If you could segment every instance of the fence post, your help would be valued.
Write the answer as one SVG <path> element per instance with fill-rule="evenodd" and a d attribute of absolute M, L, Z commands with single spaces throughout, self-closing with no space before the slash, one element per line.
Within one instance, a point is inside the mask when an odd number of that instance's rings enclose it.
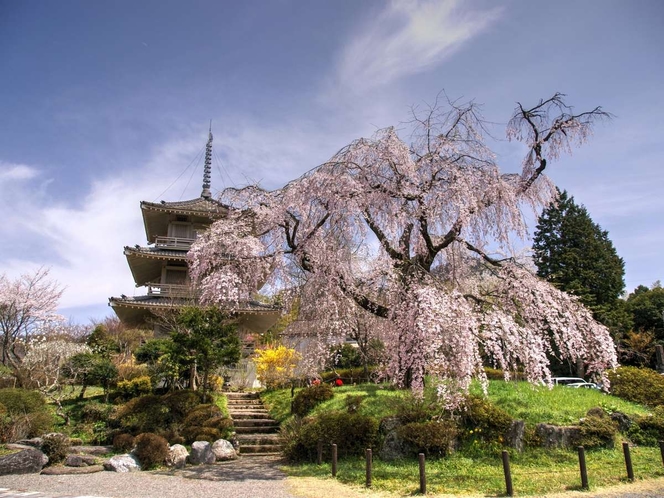
<path fill-rule="evenodd" d="M 506 496 L 513 496 L 513 488 L 512 481 L 508 451 L 504 450 L 502 452 L 502 459 L 505 479 L 506 487 Z"/>
<path fill-rule="evenodd" d="M 420 494 L 426 494 L 426 484 L 425 461 L 425 457 L 424 453 L 419 453 L 418 457 L 419 463 L 419 467 L 420 489 Z"/>
<path fill-rule="evenodd" d="M 582 489 L 588 489 L 589 487 L 585 455 L 584 446 L 578 446 L 578 452 L 580 471 L 581 481 L 581 485 Z"/>
<path fill-rule="evenodd" d="M 664 441 L 659 441 L 660 452 L 662 460 L 663 466 L 664 464 Z"/>
<path fill-rule="evenodd" d="M 332 477 L 336 477 L 337 471 L 337 447 L 336 443 L 331 445 L 332 453 L 332 466 L 331 471 L 332 473 Z"/>
<path fill-rule="evenodd" d="M 318 440 L 317 449 L 317 465 L 321 465 L 322 463 L 323 446 L 323 442 L 322 440 Z"/>
<path fill-rule="evenodd" d="M 628 478 L 632 482 L 634 479 L 634 475 L 629 447 L 629 443 L 623 442 L 622 444 Z"/>
<path fill-rule="evenodd" d="M 366 449 L 366 486 L 367 488 L 371 487 L 372 483 L 372 449 Z"/>

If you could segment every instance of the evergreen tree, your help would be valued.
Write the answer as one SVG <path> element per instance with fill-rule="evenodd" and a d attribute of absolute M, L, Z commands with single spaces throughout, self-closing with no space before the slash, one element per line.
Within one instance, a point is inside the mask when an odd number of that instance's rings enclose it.
<path fill-rule="evenodd" d="M 608 232 L 592 221 L 585 207 L 575 204 L 573 196 L 568 196 L 567 191 L 559 192 L 558 201 L 549 205 L 539 218 L 534 238 L 534 259 L 539 275 L 564 291 L 578 296 L 583 304 L 593 311 L 595 318 L 615 330 L 623 328 L 622 324 L 614 323 L 620 307 L 617 300 L 624 290 L 624 261 L 618 256 L 614 247 L 608 236 Z"/>

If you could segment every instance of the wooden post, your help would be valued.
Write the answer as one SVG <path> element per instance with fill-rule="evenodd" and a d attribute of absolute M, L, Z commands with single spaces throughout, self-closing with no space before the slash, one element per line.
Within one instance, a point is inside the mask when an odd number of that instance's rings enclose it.
<path fill-rule="evenodd" d="M 663 373 L 664 371 L 664 349 L 662 345 L 657 345 L 655 346 L 656 358 L 656 369 L 659 373 Z"/>
<path fill-rule="evenodd" d="M 317 446 L 317 465 L 322 465 L 323 445 L 323 441 L 321 440 L 319 440 Z"/>
<path fill-rule="evenodd" d="M 367 488 L 371 487 L 372 483 L 372 449 L 366 449 L 366 486 Z"/>
<path fill-rule="evenodd" d="M 580 468 L 581 484 L 582 489 L 588 489 L 589 487 L 588 479 L 587 470 L 584 447 L 579 445 L 578 449 L 579 465 Z"/>
<path fill-rule="evenodd" d="M 634 479 L 634 473 L 632 465 L 631 456 L 630 454 L 629 443 L 623 442 L 622 447 L 623 445 L 623 450 L 628 478 L 632 482 Z"/>
<path fill-rule="evenodd" d="M 337 471 L 337 447 L 336 443 L 331 445 L 332 451 L 332 466 L 331 470 L 332 474 L 332 477 L 336 477 Z"/>
<path fill-rule="evenodd" d="M 426 485 L 425 462 L 425 457 L 424 453 L 419 453 L 418 457 L 419 463 L 420 490 L 420 494 L 426 494 Z"/>
<path fill-rule="evenodd" d="M 508 451 L 504 450 L 502 452 L 502 459 L 505 479 L 506 485 L 506 496 L 513 496 L 513 488 L 512 481 Z"/>
<path fill-rule="evenodd" d="M 659 441 L 660 452 L 662 460 L 663 466 L 664 464 L 664 441 Z"/>

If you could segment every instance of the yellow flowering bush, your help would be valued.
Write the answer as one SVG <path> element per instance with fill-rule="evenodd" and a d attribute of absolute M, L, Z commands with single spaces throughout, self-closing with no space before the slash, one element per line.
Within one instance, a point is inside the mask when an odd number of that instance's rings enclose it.
<path fill-rule="evenodd" d="M 302 356 L 294 349 L 280 345 L 275 347 L 270 347 L 262 349 L 257 349 L 253 360 L 256 366 L 257 378 L 267 389 L 273 389 L 285 386 L 293 376 L 296 367 Z"/>

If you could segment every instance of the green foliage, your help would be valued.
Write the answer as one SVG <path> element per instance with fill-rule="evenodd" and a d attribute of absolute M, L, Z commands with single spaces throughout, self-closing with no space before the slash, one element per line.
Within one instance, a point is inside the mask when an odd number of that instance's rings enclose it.
<path fill-rule="evenodd" d="M 125 433 L 121 433 L 116 435 L 113 439 L 113 443 L 112 444 L 115 451 L 122 452 L 127 452 L 133 449 L 135 444 L 135 437 L 130 434 Z"/>
<path fill-rule="evenodd" d="M 176 319 L 178 327 L 170 336 L 173 343 L 172 355 L 181 364 L 186 366 L 194 364 L 203 374 L 203 388 L 207 389 L 208 377 L 215 368 L 236 363 L 241 357 L 241 345 L 236 324 L 229 319 L 222 311 L 215 307 L 202 308 L 198 307 L 185 307 L 180 310 Z"/>
<path fill-rule="evenodd" d="M 203 395 L 199 392 L 186 389 L 186 390 L 173 391 L 162 396 L 162 401 L 169 409 L 173 420 L 182 420 L 193 410 L 203 402 Z"/>
<path fill-rule="evenodd" d="M 631 315 L 634 328 L 639 331 L 648 331 L 653 332 L 658 340 L 664 340 L 664 289 L 657 281 L 650 289 L 642 285 L 638 287 L 628 296 L 626 305 L 628 311 Z"/>
<path fill-rule="evenodd" d="M 284 442 L 284 453 L 287 458 L 294 461 L 313 459 L 317 452 L 318 440 L 323 441 L 324 454 L 329 454 L 329 448 L 332 443 L 337 444 L 339 456 L 363 455 L 366 448 L 375 447 L 378 439 L 378 421 L 372 417 L 354 413 L 332 411 L 323 413 L 316 417 L 310 417 L 303 419 L 291 419 L 282 429 L 282 438 Z"/>
<path fill-rule="evenodd" d="M 664 405 L 655 408 L 652 414 L 642 415 L 632 417 L 632 423 L 628 430 L 627 434 L 631 441 L 638 445 L 653 446 L 658 446 L 658 442 L 664 439 Z"/>
<path fill-rule="evenodd" d="M 112 425 L 132 434 L 137 434 L 145 432 L 157 432 L 161 429 L 166 428 L 173 422 L 169 408 L 164 404 L 161 396 L 153 395 L 147 395 L 131 399 L 123 405 L 119 406 L 112 418 Z"/>
<path fill-rule="evenodd" d="M 107 420 L 112 410 L 112 405 L 92 401 L 84 404 L 81 408 L 80 413 L 80 417 L 82 421 L 92 423 Z"/>
<path fill-rule="evenodd" d="M 611 418 L 601 411 L 597 411 L 582 419 L 579 425 L 580 429 L 580 437 L 578 444 L 582 445 L 586 449 L 609 448 L 614 447 L 614 441 L 618 431 L 617 424 Z"/>
<path fill-rule="evenodd" d="M 333 389 L 330 384 L 321 383 L 323 384 L 309 386 L 298 392 L 295 396 L 292 402 L 292 414 L 302 417 L 306 415 L 316 406 L 324 401 L 331 399 L 334 395 Z"/>
<path fill-rule="evenodd" d="M 153 433 L 144 433 L 138 435 L 135 439 L 135 444 L 134 453 L 141 465 L 142 469 L 146 470 L 154 468 L 165 463 L 166 460 L 169 455 L 169 446 L 167 441 L 162 437 Z"/>
<path fill-rule="evenodd" d="M 452 445 L 457 435 L 457 427 L 451 420 L 443 420 L 441 421 L 412 422 L 399 427 L 397 431 L 399 435 L 403 440 L 411 445 L 414 451 L 414 456 L 418 453 L 424 453 L 429 456 L 446 456 L 450 453 Z"/>
<path fill-rule="evenodd" d="M 467 397 L 465 409 L 461 414 L 461 420 L 464 428 L 463 439 L 468 440 L 481 440 L 485 442 L 494 442 L 501 443 L 512 422 L 512 418 L 503 410 L 484 397 L 473 395 Z"/>
<path fill-rule="evenodd" d="M 415 396 L 411 393 L 405 393 L 392 399 L 392 403 L 395 414 L 403 424 L 426 422 L 432 419 L 439 418 L 444 411 L 443 407 L 439 402 L 434 393 L 430 392 L 421 397 Z"/>
<path fill-rule="evenodd" d="M 615 305 L 624 288 L 624 261 L 618 255 L 606 232 L 591 219 L 585 207 L 577 205 L 572 197 L 564 191 L 559 194 L 558 202 L 547 207 L 539 218 L 533 241 L 534 259 L 540 276 L 551 282 L 563 291 L 579 296 L 582 303 L 594 312 L 596 319 L 602 320 L 604 314 L 610 311 Z"/>
<path fill-rule="evenodd" d="M 117 391 L 126 399 L 147 394 L 152 391 L 152 384 L 149 376 L 141 376 L 131 380 L 121 381 L 117 383 Z"/>
<path fill-rule="evenodd" d="M 70 444 L 69 438 L 63 434 L 56 433 L 44 435 L 41 449 L 49 459 L 49 466 L 64 461 L 67 455 Z"/>
<path fill-rule="evenodd" d="M 345 344 L 332 348 L 330 356 L 330 363 L 333 368 L 347 369 L 359 367 L 363 367 L 363 361 L 362 356 L 358 348 L 346 343 Z"/>
<path fill-rule="evenodd" d="M 631 401 L 654 407 L 664 404 L 664 377 L 653 370 L 645 368 L 627 367 L 620 367 L 608 373 L 611 384 L 611 392 L 615 396 Z"/>
<path fill-rule="evenodd" d="M 367 399 L 367 395 L 346 395 L 344 399 L 344 404 L 349 414 L 350 413 L 357 413 L 363 403 Z"/>
<path fill-rule="evenodd" d="M 213 404 L 201 404 L 189 412 L 183 422 L 182 434 L 188 444 L 190 444 L 197 440 L 204 440 L 212 442 L 221 438 L 226 438 L 230 435 L 233 425 L 231 419 L 225 416 L 217 405 Z"/>
<path fill-rule="evenodd" d="M 134 356 L 139 363 L 154 364 L 163 356 L 171 352 L 174 343 L 169 339 L 152 339 L 145 342 L 134 351 Z"/>
<path fill-rule="evenodd" d="M 110 354 L 119 352 L 119 348 L 117 344 L 110 335 L 107 328 L 104 324 L 98 324 L 87 338 L 86 343 L 91 349 L 93 353 L 107 359 L 110 358 Z"/>
<path fill-rule="evenodd" d="M 0 442 L 11 442 L 28 437 L 39 436 L 52 430 L 54 423 L 53 417 L 48 410 L 44 399 L 39 392 L 22 389 L 9 388 L 0 390 L 0 403 L 4 408 L 4 414 L 0 414 Z"/>

